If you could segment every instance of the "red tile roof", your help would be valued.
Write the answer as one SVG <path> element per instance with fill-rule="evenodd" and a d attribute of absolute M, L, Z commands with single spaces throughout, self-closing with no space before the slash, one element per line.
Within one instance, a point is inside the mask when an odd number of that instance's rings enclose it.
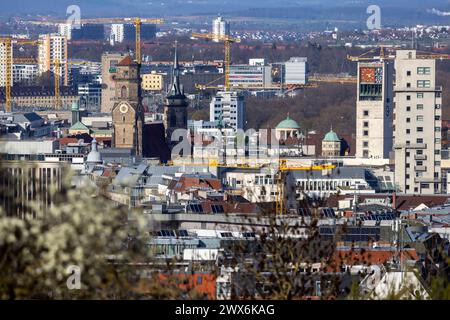
<path fill-rule="evenodd" d="M 118 66 L 132 66 L 136 65 L 136 62 L 130 57 L 132 56 L 126 56 L 123 60 L 118 63 Z"/>

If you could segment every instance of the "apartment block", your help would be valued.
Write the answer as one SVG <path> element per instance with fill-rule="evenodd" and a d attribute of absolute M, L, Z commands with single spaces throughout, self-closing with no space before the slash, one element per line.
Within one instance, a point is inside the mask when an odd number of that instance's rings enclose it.
<path fill-rule="evenodd" d="M 11 45 L 9 54 L 8 55 L 6 43 L 0 42 L 0 87 L 4 87 L 6 83 L 7 66 L 8 66 L 7 60 L 8 56 L 12 57 L 13 51 Z M 10 69 L 9 71 L 12 75 L 12 67 L 10 64 Z"/>
<path fill-rule="evenodd" d="M 395 62 L 395 84 L 394 91 L 395 95 L 394 124 L 395 174 L 395 181 L 398 188 L 408 194 L 433 194 L 441 192 L 441 127 L 442 105 L 442 87 L 436 86 L 436 79 L 435 60 L 417 57 L 416 50 L 398 50 Z"/>
<path fill-rule="evenodd" d="M 155 71 L 153 71 L 150 73 L 141 75 L 142 81 L 142 90 L 149 91 L 162 91 L 164 87 L 164 75 Z"/>
<path fill-rule="evenodd" d="M 45 34 L 39 36 L 38 60 L 39 70 L 40 74 L 50 71 L 53 73 L 57 72 L 61 80 L 61 83 L 66 86 L 68 85 L 68 60 L 67 37 L 57 34 Z M 56 66 L 59 64 L 59 67 Z"/>
<path fill-rule="evenodd" d="M 243 96 L 236 92 L 224 92 L 222 91 L 217 93 L 210 103 L 210 121 L 218 121 L 222 127 L 227 128 L 240 129 L 244 129 L 245 107 L 245 102 Z"/>
<path fill-rule="evenodd" d="M 356 108 L 356 156 L 360 158 L 389 159 L 389 155 L 392 150 L 393 122 L 393 63 L 388 61 L 379 61 L 377 62 L 359 62 L 358 67 L 357 101 Z"/>

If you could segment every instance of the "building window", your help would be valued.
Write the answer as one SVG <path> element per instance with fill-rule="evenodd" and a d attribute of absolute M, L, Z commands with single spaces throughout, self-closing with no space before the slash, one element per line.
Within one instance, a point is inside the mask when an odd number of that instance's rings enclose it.
<path fill-rule="evenodd" d="M 411 107 L 409 106 L 407 106 L 406 109 L 407 112 L 410 112 L 411 111 Z"/>
<path fill-rule="evenodd" d="M 417 70 L 417 74 L 420 75 L 430 75 L 431 73 L 431 68 L 429 67 L 418 67 Z"/>
<path fill-rule="evenodd" d="M 407 76 L 411 76 L 411 71 L 408 70 L 406 73 Z"/>
<path fill-rule="evenodd" d="M 406 134 L 410 134 L 410 129 L 406 129 Z"/>
<path fill-rule="evenodd" d="M 369 135 L 369 131 L 368 130 L 364 130 L 363 132 L 363 136 L 368 136 Z"/>
<path fill-rule="evenodd" d="M 410 101 L 411 100 L 411 96 L 409 95 L 407 95 L 406 98 L 407 101 Z"/>
<path fill-rule="evenodd" d="M 440 120 L 440 116 L 438 115 L 436 115 L 435 118 L 436 121 L 439 121 Z"/>
<path fill-rule="evenodd" d="M 423 110 L 424 107 L 423 104 L 417 104 L 417 110 Z"/>
<path fill-rule="evenodd" d="M 364 116 L 369 116 L 369 111 L 368 110 L 364 110 L 363 113 Z"/>
<path fill-rule="evenodd" d="M 406 87 L 407 85 L 407 88 L 411 88 L 411 83 L 407 83 Z"/>
<path fill-rule="evenodd" d="M 420 143 L 419 144 L 423 143 L 423 138 L 417 138 L 416 143 Z"/>
<path fill-rule="evenodd" d="M 441 128 L 439 127 L 435 127 L 435 132 L 441 132 Z"/>
<path fill-rule="evenodd" d="M 418 115 L 416 118 L 416 121 L 421 122 L 423 122 L 423 116 L 422 115 Z"/>
<path fill-rule="evenodd" d="M 363 125 L 365 128 L 369 127 L 369 122 L 365 121 L 364 123 L 363 121 Z"/>
<path fill-rule="evenodd" d="M 410 118 L 406 118 L 406 122 L 409 123 L 410 123 Z"/>
<path fill-rule="evenodd" d="M 417 87 L 420 88 L 430 88 L 431 86 L 431 81 L 429 80 L 418 80 L 417 83 Z"/>
<path fill-rule="evenodd" d="M 367 147 L 365 148 L 369 147 L 369 142 L 367 141 L 363 141 L 363 147 Z"/>
<path fill-rule="evenodd" d="M 423 98 L 424 96 L 424 94 L 422 93 L 417 93 L 417 98 Z"/>
<path fill-rule="evenodd" d="M 440 144 L 441 143 L 441 139 L 440 138 L 436 138 L 435 140 L 435 144 Z"/>
<path fill-rule="evenodd" d="M 417 127 L 417 132 L 423 132 L 423 127 Z"/>

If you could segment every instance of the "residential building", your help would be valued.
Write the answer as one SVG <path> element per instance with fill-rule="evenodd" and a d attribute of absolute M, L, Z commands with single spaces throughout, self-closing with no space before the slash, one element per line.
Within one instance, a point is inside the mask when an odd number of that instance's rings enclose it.
<path fill-rule="evenodd" d="M 67 38 L 58 34 L 45 34 L 39 36 L 38 58 L 39 72 L 41 74 L 50 71 L 55 74 L 56 72 L 59 76 L 62 84 L 66 86 L 68 85 L 68 55 Z"/>
<path fill-rule="evenodd" d="M 122 43 L 124 40 L 124 25 L 122 24 L 112 24 L 111 27 L 111 35 L 110 39 L 114 39 L 112 40 L 116 43 Z"/>
<path fill-rule="evenodd" d="M 236 129 L 244 129 L 245 119 L 245 103 L 244 96 L 237 92 L 229 91 L 219 91 L 216 95 L 212 100 L 210 104 L 210 121 L 218 121 L 220 126 Z"/>
<path fill-rule="evenodd" d="M 72 39 L 72 24 L 70 23 L 63 23 L 58 25 L 58 33 L 62 36 L 66 37 L 68 41 Z"/>
<path fill-rule="evenodd" d="M 38 65 L 36 64 L 13 64 L 12 68 L 13 82 L 14 83 L 24 85 L 31 85 L 35 79 L 38 75 L 39 71 Z"/>
<path fill-rule="evenodd" d="M 393 63 L 388 61 L 377 62 L 358 62 L 358 80 L 357 93 L 356 116 L 356 156 L 362 158 L 378 158 L 389 159 L 389 154 L 392 150 L 393 92 Z"/>
<path fill-rule="evenodd" d="M 8 64 L 10 68 L 9 72 L 12 74 L 12 66 L 10 65 L 7 62 L 10 56 L 12 60 L 13 54 L 13 50 L 11 45 L 9 54 L 7 51 L 7 47 L 6 43 L 2 42 L 0 42 L 0 87 L 4 87 L 6 83 L 7 68 Z"/>
<path fill-rule="evenodd" d="M 225 36 L 229 36 L 230 34 L 230 24 L 220 16 L 219 17 L 213 20 L 212 23 L 212 33 L 217 37 L 212 40 L 215 42 L 220 42 L 220 37 Z"/>
<path fill-rule="evenodd" d="M 400 190 L 408 194 L 432 194 L 441 192 L 441 128 L 442 106 L 442 88 L 436 85 L 435 59 L 417 59 L 415 50 L 398 50 L 395 62 L 395 68 L 396 78 L 394 90 L 395 95 L 394 122 L 395 175 L 395 183 Z"/>
<path fill-rule="evenodd" d="M 155 71 L 150 72 L 152 73 L 144 74 L 142 76 L 142 89 L 145 91 L 162 91 L 164 88 L 164 75 Z"/>

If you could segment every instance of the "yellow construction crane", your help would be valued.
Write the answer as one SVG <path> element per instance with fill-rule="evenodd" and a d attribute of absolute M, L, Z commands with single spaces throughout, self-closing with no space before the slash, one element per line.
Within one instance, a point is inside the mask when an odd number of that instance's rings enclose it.
<path fill-rule="evenodd" d="M 308 166 L 291 166 L 287 165 L 287 159 L 279 159 L 278 170 L 275 176 L 276 183 L 277 187 L 276 210 L 277 215 L 285 215 L 284 197 L 284 193 L 285 173 L 291 171 L 300 171 L 323 170 L 328 170 L 336 168 L 337 166 L 333 164 L 316 165 Z"/>
<path fill-rule="evenodd" d="M 38 44 L 38 40 L 33 40 L 17 39 L 9 37 L 4 38 L 0 38 L 0 44 L 4 44 L 6 54 L 5 65 L 6 70 L 5 73 L 5 82 L 4 86 L 5 90 L 5 112 L 11 112 L 12 108 L 12 104 L 11 89 L 13 82 L 12 76 L 13 56 L 13 44 L 29 44 L 34 45 Z"/>
<path fill-rule="evenodd" d="M 141 41 L 141 28 L 142 24 L 163 24 L 164 20 L 160 18 L 143 18 L 136 17 L 132 18 L 103 18 L 83 19 L 79 20 L 81 25 L 88 24 L 134 24 L 135 28 L 135 59 L 138 64 L 142 64 Z M 32 22 L 33 24 L 44 25 L 48 25 L 63 24 L 67 21 L 57 20 L 52 20 L 50 21 L 42 21 Z"/>
<path fill-rule="evenodd" d="M 225 76 L 225 83 L 224 87 L 227 92 L 230 88 L 229 71 L 231 63 L 231 43 L 239 43 L 240 39 L 225 35 L 218 35 L 210 33 L 192 33 L 192 37 L 196 38 L 200 38 L 212 40 L 216 40 L 224 43 L 224 52 L 225 60 L 224 58 L 225 68 L 224 72 Z"/>

